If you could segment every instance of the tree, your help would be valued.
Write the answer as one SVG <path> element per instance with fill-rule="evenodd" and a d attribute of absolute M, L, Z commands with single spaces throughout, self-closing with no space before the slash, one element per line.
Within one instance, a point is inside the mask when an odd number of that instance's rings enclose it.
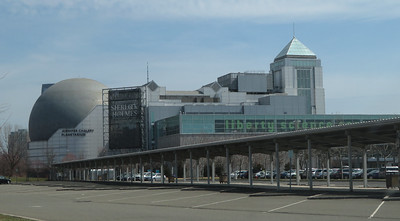
<path fill-rule="evenodd" d="M 18 126 L 12 126 L 6 123 L 0 130 L 0 151 L 5 162 L 6 170 L 6 175 L 11 176 L 16 172 L 16 169 L 20 169 L 24 166 L 26 159 L 27 155 L 28 135 L 27 130 L 18 130 Z"/>

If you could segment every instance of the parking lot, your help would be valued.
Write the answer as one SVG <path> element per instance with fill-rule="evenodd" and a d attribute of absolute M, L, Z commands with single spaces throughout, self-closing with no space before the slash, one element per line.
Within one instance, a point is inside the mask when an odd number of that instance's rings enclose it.
<path fill-rule="evenodd" d="M 350 194 L 345 192 L 331 191 L 324 192 L 292 191 L 277 192 L 273 190 L 263 189 L 243 189 L 236 187 L 202 187 L 142 185 L 106 185 L 84 182 L 42 182 L 34 185 L 20 184 L 0 185 L 0 213 L 34 218 L 38 220 L 244 220 L 248 219 L 257 220 L 332 220 L 398 220 L 400 216 L 400 201 L 397 200 L 398 190 L 356 193 Z"/>

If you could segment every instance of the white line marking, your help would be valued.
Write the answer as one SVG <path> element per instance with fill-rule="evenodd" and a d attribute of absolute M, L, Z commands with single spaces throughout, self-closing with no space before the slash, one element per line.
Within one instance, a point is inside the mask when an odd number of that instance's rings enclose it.
<path fill-rule="evenodd" d="M 162 202 L 173 201 L 185 199 L 195 198 L 207 196 L 218 194 L 220 193 L 208 193 L 210 194 L 206 194 L 194 196 L 184 197 L 172 199 L 163 200 L 155 201 L 150 202 L 152 203 L 158 203 Z"/>
<path fill-rule="evenodd" d="M 192 208 L 197 208 L 207 206 L 218 204 L 223 203 L 234 201 L 246 198 L 248 198 L 248 196 L 244 196 L 246 197 L 241 197 L 233 199 L 221 201 L 211 203 L 205 204 L 200 205 L 191 207 Z"/>
<path fill-rule="evenodd" d="M 167 194 L 171 193 L 180 192 L 180 190 L 178 191 L 173 191 L 160 193 L 152 194 L 148 195 L 136 196 L 121 198 L 110 200 L 107 201 L 110 202 L 111 202 L 115 201 L 128 199 L 135 198 L 140 198 L 144 197 L 153 196 Z"/>
<path fill-rule="evenodd" d="M 288 204 L 288 205 L 273 209 L 268 211 L 269 212 L 277 211 L 278 210 L 292 206 L 298 204 L 302 203 L 308 200 L 306 199 L 307 200 L 303 200 L 290 204 Z"/>
<path fill-rule="evenodd" d="M 77 200 L 89 198 L 99 197 L 111 195 L 123 194 L 129 192 L 135 192 L 140 190 L 133 190 L 131 191 L 121 191 L 112 193 L 97 195 L 87 196 L 76 198 L 75 199 Z"/>
<path fill-rule="evenodd" d="M 36 221 L 44 221 L 42 220 L 30 217 L 16 215 L 12 214 L 2 213 L 4 215 L 15 217 L 26 219 Z"/>
<path fill-rule="evenodd" d="M 322 193 L 320 194 L 315 195 L 308 197 L 310 198 L 314 198 L 325 194 L 326 193 Z"/>
<path fill-rule="evenodd" d="M 376 209 L 370 216 L 369 218 L 368 216 L 368 219 L 372 219 L 378 211 L 382 205 L 383 205 L 385 201 L 382 201 L 378 207 Z M 385 198 L 387 198 L 386 196 Z"/>

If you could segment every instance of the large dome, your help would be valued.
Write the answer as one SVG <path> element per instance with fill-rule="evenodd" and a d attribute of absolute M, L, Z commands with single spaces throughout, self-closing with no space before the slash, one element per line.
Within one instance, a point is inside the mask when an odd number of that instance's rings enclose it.
<path fill-rule="evenodd" d="M 48 88 L 37 100 L 32 109 L 29 121 L 29 133 L 31 141 L 41 141 L 48 140 L 59 128 L 74 128 L 83 120 L 96 105 L 102 104 L 102 89 L 106 88 L 106 86 L 94 80 L 81 78 L 74 78 L 61 81 Z"/>

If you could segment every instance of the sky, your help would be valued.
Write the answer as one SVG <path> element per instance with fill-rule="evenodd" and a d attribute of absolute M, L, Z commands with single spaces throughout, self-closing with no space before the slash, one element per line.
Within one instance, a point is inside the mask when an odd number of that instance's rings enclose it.
<path fill-rule="evenodd" d="M 269 65 L 294 35 L 322 60 L 327 114 L 400 114 L 400 90 L 398 85 L 400 81 L 400 1 L 394 0 L 275 0 L 184 0 L 39 0 L 1 0 L 0 5 L 0 109 L 0 121 L 28 129 L 30 111 L 41 93 L 41 84 L 54 83 L 71 78 L 88 78 L 96 80 L 110 87 L 138 86 L 146 83 L 146 71 L 148 62 L 150 79 L 170 90 L 195 90 L 206 84 L 216 81 L 217 77 L 231 72 L 260 71 L 270 72 Z"/>

